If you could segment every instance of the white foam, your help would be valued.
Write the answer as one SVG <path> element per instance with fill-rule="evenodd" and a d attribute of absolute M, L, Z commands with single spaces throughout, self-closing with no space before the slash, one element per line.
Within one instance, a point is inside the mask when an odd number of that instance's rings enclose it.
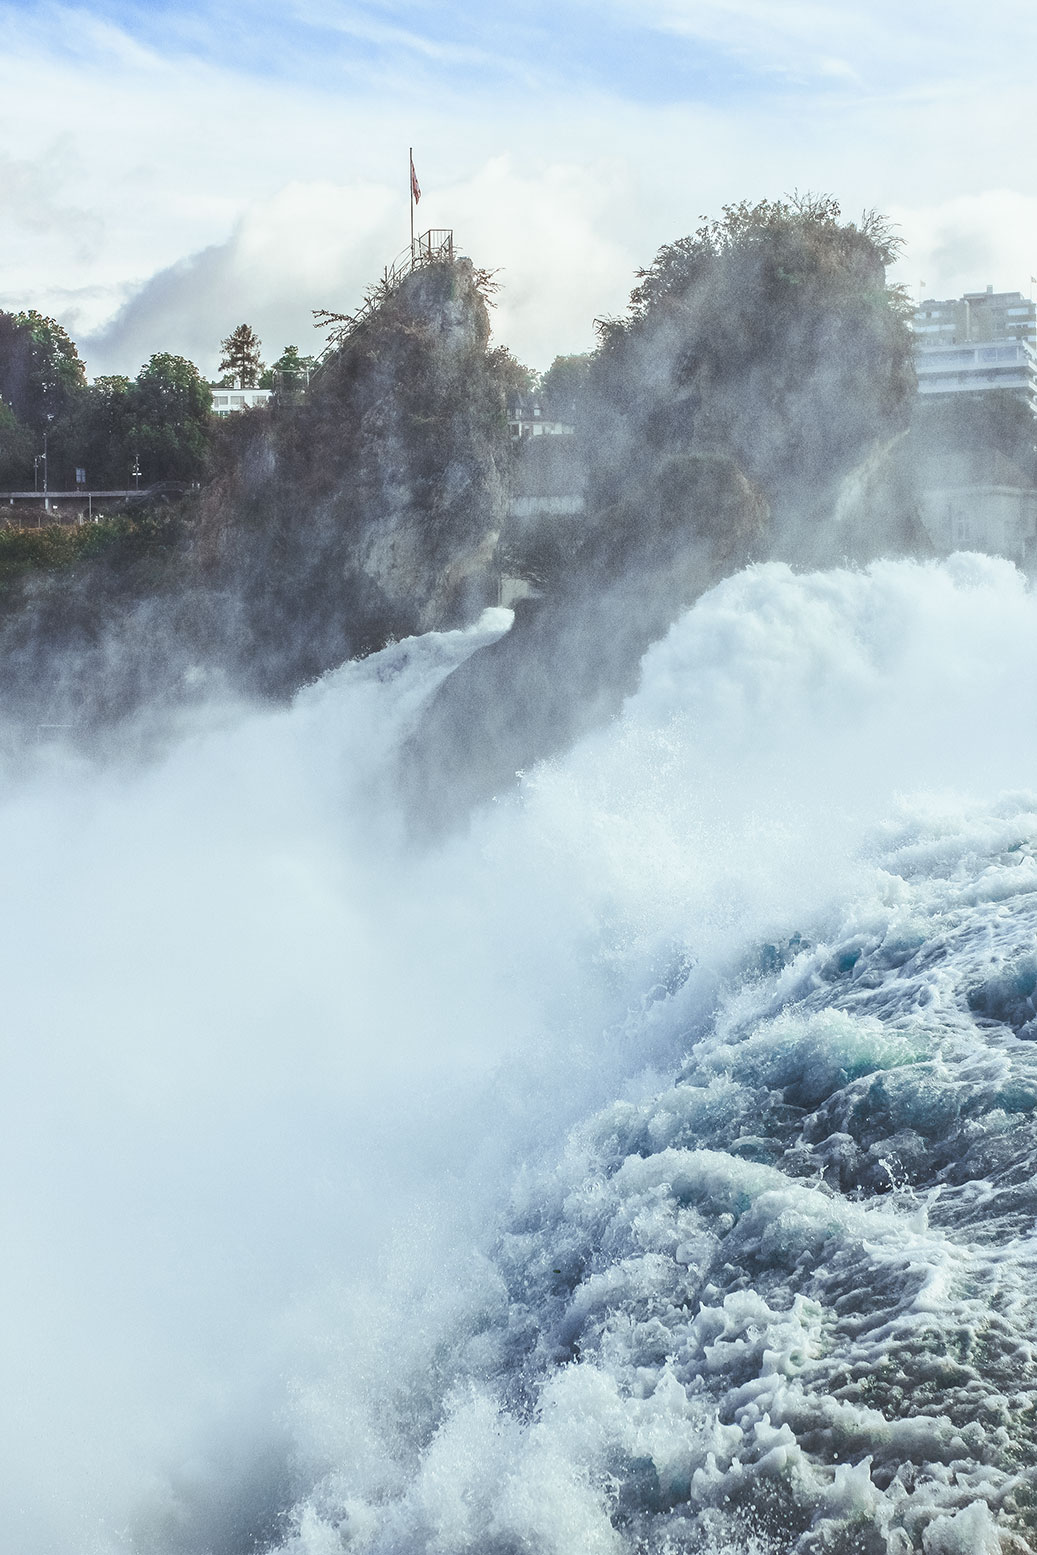
<path fill-rule="evenodd" d="M 958 1084 L 958 1062 L 982 1063 L 940 968 L 916 976 L 940 1006 L 811 1005 L 829 986 L 818 949 L 738 990 L 731 985 L 760 941 L 854 943 L 874 968 L 896 936 L 917 941 L 937 917 L 971 967 L 1033 886 L 1033 853 L 1017 852 L 1037 803 L 1019 796 L 1037 773 L 1037 606 L 1017 572 L 987 558 L 798 577 L 782 566 L 755 567 L 715 589 L 646 656 L 642 686 L 618 722 L 534 773 L 431 855 L 407 855 L 386 783 L 390 756 L 425 695 L 482 637 L 425 638 L 328 677 L 286 713 L 234 714 L 143 770 L 84 769 L 58 760 L 28 784 L 11 782 L 0 806 L 7 912 L 0 950 L 7 1044 L 3 1121 L 8 1277 L 0 1313 L 9 1407 L 1 1522 L 24 1555 L 125 1548 L 234 1555 L 286 1499 L 298 1508 L 279 1538 L 289 1550 L 625 1550 L 650 1515 L 658 1550 L 694 1504 L 700 1548 L 730 1549 L 728 1513 L 768 1479 L 816 1529 L 869 1517 L 893 1550 L 905 1529 L 933 1555 L 997 1537 L 1006 1483 L 982 1480 L 978 1442 L 936 1416 L 919 1425 L 817 1393 L 827 1337 L 824 1299 L 796 1287 L 795 1259 L 838 1254 L 905 1286 L 859 1343 L 875 1359 L 954 1309 L 979 1332 L 979 1305 L 956 1307 L 979 1254 L 954 1255 L 892 1166 L 893 1196 L 857 1205 L 771 1161 L 732 1155 L 717 1133 L 798 1065 L 821 1092 L 933 1063 L 933 1106 Z M 715 1283 L 717 1248 L 793 1266 L 773 1291 Z M 867 1463 L 881 1434 L 931 1463 L 925 1485 L 878 1484 Z M 846 1439 L 848 1460 L 831 1464 L 808 1440 L 811 1419 L 821 1440 Z M 737 1523 L 740 1548 L 769 1548 L 766 1524 Z M 671 1080 L 697 1040 L 683 1090 Z M 1009 1133 L 1030 1114 L 1001 1110 Z"/>

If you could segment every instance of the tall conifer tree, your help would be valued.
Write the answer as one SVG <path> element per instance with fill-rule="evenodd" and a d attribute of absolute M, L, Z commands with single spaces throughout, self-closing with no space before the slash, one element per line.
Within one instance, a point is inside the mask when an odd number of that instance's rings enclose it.
<path fill-rule="evenodd" d="M 219 366 L 219 372 L 229 371 L 236 379 L 241 388 L 255 388 L 265 367 L 261 359 L 261 341 L 249 324 L 241 324 L 221 343 L 222 356 Z"/>

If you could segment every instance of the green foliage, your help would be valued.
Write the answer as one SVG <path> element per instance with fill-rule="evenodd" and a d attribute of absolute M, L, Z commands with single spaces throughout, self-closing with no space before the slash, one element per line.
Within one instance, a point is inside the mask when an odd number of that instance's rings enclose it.
<path fill-rule="evenodd" d="M 593 360 L 591 352 L 577 355 L 558 356 L 543 377 L 540 386 L 540 394 L 546 418 L 571 424 L 580 419 L 580 407 L 587 392 Z"/>
<path fill-rule="evenodd" d="M 96 489 L 124 489 L 135 485 L 133 470 L 138 459 L 144 486 L 167 480 L 193 481 L 204 472 L 209 451 L 211 394 L 193 364 L 180 357 L 161 352 L 150 359 L 134 382 L 122 375 L 102 376 L 80 393 L 70 414 L 56 432 L 57 459 L 52 459 L 52 476 L 61 468 L 64 473 L 50 484 L 70 484 L 74 466 L 85 467 L 88 484 Z"/>
<path fill-rule="evenodd" d="M 16 314 L 0 312 L 0 397 L 15 421 L 6 418 L 0 432 L 0 482 L 16 486 L 33 484 L 33 454 L 42 454 L 46 436 L 51 474 L 62 475 L 69 431 L 85 389 L 85 371 L 73 341 L 56 321 L 32 309 Z"/>
<path fill-rule="evenodd" d="M 99 377 L 81 395 L 66 438 L 75 464 L 86 469 L 88 484 L 96 489 L 124 488 L 128 485 L 136 446 L 135 390 L 130 378 L 121 375 Z"/>
<path fill-rule="evenodd" d="M 242 388 L 253 388 L 258 386 L 265 367 L 261 360 L 261 341 L 249 324 L 240 324 L 221 344 L 222 357 L 219 366 L 219 372 L 228 371 Z"/>
<path fill-rule="evenodd" d="M 32 477 L 34 440 L 30 431 L 19 421 L 11 407 L 0 401 L 0 487 L 7 489 L 17 489 L 31 484 Z"/>
<path fill-rule="evenodd" d="M 504 394 L 532 395 L 538 392 L 541 380 L 540 374 L 521 363 L 507 347 L 499 346 L 489 353 L 489 365 L 497 377 Z"/>
<path fill-rule="evenodd" d="M 831 511 L 834 487 L 880 441 L 887 442 L 906 426 L 915 388 L 911 338 L 898 296 L 885 285 L 885 266 L 897 249 L 886 222 L 870 212 L 857 224 L 842 222 L 838 203 L 829 197 L 794 197 L 789 200 L 728 205 L 719 220 L 703 224 L 694 235 L 665 246 L 638 278 L 627 318 L 600 323 L 601 348 L 592 365 L 581 418 L 603 451 L 595 472 L 596 501 L 608 503 L 649 474 L 659 459 L 685 453 L 721 453 L 731 456 L 764 496 L 781 523 L 812 523 Z"/>
<path fill-rule="evenodd" d="M 831 274 L 859 271 L 871 275 L 894 260 L 900 248 L 888 222 L 875 211 L 865 212 L 859 225 L 842 222 L 840 204 L 831 196 L 794 195 L 783 201 L 740 202 L 723 207 L 722 218 L 703 222 L 694 235 L 665 245 L 648 268 L 637 271 L 640 283 L 631 294 L 631 317 L 641 320 L 662 303 L 681 300 L 691 288 L 704 279 L 716 264 L 735 255 L 758 255 L 775 277 L 789 287 L 803 284 L 818 267 Z"/>
<path fill-rule="evenodd" d="M 29 576 L 62 574 L 82 563 L 104 562 L 125 567 L 146 557 L 168 553 L 177 539 L 178 528 L 174 520 L 147 515 L 135 518 L 124 516 L 76 525 L 47 524 L 36 528 L 0 528 L 0 590 L 7 591 L 12 585 Z"/>
<path fill-rule="evenodd" d="M 56 321 L 33 310 L 16 314 L 0 313 L 0 396 L 14 411 L 20 422 L 38 436 L 66 414 L 77 396 L 85 387 L 85 369 L 74 344 L 63 328 Z"/>
<path fill-rule="evenodd" d="M 291 392 L 305 387 L 308 379 L 308 375 L 314 361 L 314 356 L 302 356 L 295 345 L 286 345 L 283 350 L 281 356 L 268 368 L 263 371 L 259 379 L 258 387 L 281 392 Z"/>
<path fill-rule="evenodd" d="M 210 442 L 212 393 L 194 365 L 185 358 L 167 353 L 154 354 L 138 375 L 131 396 L 135 450 L 139 457 L 144 481 L 148 485 L 167 480 L 191 480 L 199 478 L 204 471 Z"/>

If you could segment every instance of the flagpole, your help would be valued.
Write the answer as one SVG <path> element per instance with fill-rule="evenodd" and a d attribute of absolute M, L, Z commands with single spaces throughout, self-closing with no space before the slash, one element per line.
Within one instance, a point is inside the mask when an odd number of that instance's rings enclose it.
<path fill-rule="evenodd" d="M 410 206 L 410 246 L 412 267 L 414 262 L 414 194 L 413 147 L 409 147 L 409 166 L 408 179 Z"/>

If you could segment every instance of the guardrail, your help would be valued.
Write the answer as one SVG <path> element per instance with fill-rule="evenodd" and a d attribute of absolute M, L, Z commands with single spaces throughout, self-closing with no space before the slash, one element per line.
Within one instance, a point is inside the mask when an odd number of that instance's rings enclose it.
<path fill-rule="evenodd" d="M 83 511 L 91 520 L 94 516 L 94 502 L 101 500 L 120 503 L 125 507 L 162 498 L 180 496 L 199 488 L 199 482 L 164 481 L 141 488 L 94 489 L 90 488 L 0 491 L 0 526 L 13 527 L 28 527 L 4 516 L 3 508 L 37 504 L 40 515 L 33 520 L 34 527 L 41 527 L 43 515 L 78 503 L 81 510 L 75 521 L 82 521 Z"/>

